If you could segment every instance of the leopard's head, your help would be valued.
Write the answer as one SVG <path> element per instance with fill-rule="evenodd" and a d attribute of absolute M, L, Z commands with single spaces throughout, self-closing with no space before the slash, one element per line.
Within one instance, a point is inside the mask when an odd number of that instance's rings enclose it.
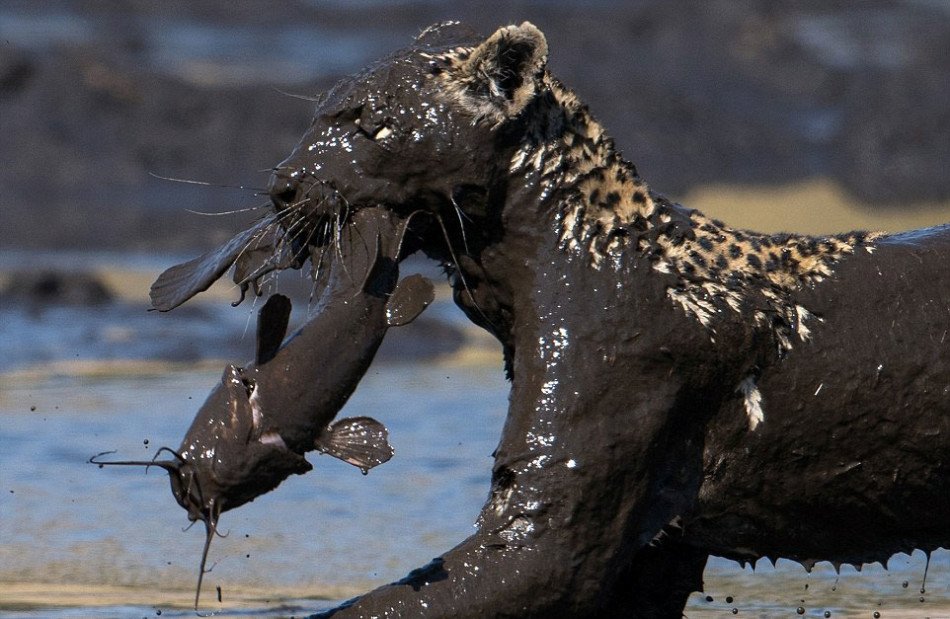
<path fill-rule="evenodd" d="M 403 254 L 422 250 L 455 271 L 464 254 L 473 255 L 500 232 L 497 224 L 512 183 L 511 159 L 536 126 L 526 118 L 544 92 L 547 45 L 543 34 L 530 23 L 502 28 L 487 38 L 477 37 L 461 25 L 450 23 L 428 28 L 408 47 L 347 78 L 318 99 L 312 123 L 290 156 L 274 169 L 269 186 L 271 198 L 297 248 L 312 256 L 318 248 L 330 246 L 356 210 L 378 207 L 407 222 Z"/>

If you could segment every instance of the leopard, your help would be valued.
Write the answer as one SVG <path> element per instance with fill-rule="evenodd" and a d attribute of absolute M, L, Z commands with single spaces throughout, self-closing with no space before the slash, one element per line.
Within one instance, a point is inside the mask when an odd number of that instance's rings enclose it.
<path fill-rule="evenodd" d="M 267 186 L 282 236 L 272 262 L 259 265 L 249 278 L 309 260 L 315 272 L 339 253 L 336 238 L 356 226 L 354 213 L 373 209 L 400 223 L 397 262 L 419 253 L 443 266 L 458 308 L 499 342 L 510 387 L 508 412 L 494 456 L 490 486 L 473 534 L 423 567 L 318 616 L 543 617 L 681 617 L 691 591 L 702 591 L 703 570 L 710 554 L 745 562 L 766 558 L 859 565 L 903 552 L 950 547 L 950 225 L 892 234 L 859 231 L 826 235 L 760 233 L 729 225 L 664 197 L 647 184 L 585 104 L 549 71 L 547 37 L 530 22 L 502 27 L 485 38 L 454 21 L 426 28 L 411 45 L 344 79 L 316 100 L 313 120 L 287 159 L 275 167 Z"/>

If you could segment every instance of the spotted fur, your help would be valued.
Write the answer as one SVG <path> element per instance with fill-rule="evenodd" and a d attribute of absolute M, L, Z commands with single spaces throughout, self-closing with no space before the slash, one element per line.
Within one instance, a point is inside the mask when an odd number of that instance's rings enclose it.
<path fill-rule="evenodd" d="M 714 336 L 716 315 L 726 309 L 740 313 L 745 306 L 755 306 L 752 315 L 757 325 L 772 328 L 781 354 L 791 349 L 794 339 L 807 340 L 810 332 L 807 322 L 816 319 L 807 308 L 797 305 L 788 296 L 794 290 L 820 282 L 832 274 L 835 264 L 860 248 L 872 253 L 877 233 L 855 232 L 837 235 L 765 234 L 733 228 L 696 210 L 689 210 L 652 192 L 633 165 L 624 159 L 602 127 L 576 95 L 543 69 L 538 76 L 540 94 L 530 107 L 528 138 L 511 158 L 510 173 L 540 176 L 542 200 L 559 190 L 558 217 L 561 232 L 559 242 L 564 251 L 590 263 L 592 269 L 619 268 L 619 257 L 632 248 L 649 258 L 655 271 L 675 277 L 666 294 L 676 306 L 699 321 Z M 488 106 L 472 89 L 480 70 L 479 48 L 461 47 L 429 56 L 433 66 L 433 78 L 440 81 L 445 94 L 456 104 L 470 107 L 477 122 L 496 123 L 506 116 L 521 113 L 530 106 L 521 93 L 509 107 Z M 533 36 L 534 27 L 529 24 L 502 29 L 490 39 Z M 542 67 L 547 48 L 542 35 L 538 53 L 530 57 L 529 65 Z M 504 91 L 503 83 L 489 88 L 492 93 Z"/>

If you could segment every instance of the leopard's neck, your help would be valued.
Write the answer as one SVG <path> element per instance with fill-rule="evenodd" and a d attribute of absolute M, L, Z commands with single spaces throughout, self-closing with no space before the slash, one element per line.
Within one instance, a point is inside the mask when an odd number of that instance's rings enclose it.
<path fill-rule="evenodd" d="M 649 258 L 654 271 L 675 277 L 667 295 L 708 327 L 720 306 L 738 311 L 753 295 L 784 317 L 789 330 L 807 336 L 803 321 L 810 313 L 790 302 L 787 295 L 801 286 L 815 284 L 831 274 L 834 264 L 860 246 L 872 252 L 869 242 L 876 236 L 861 232 L 829 236 L 812 236 L 797 234 L 765 234 L 734 228 L 694 210 L 684 208 L 651 191 L 632 163 L 624 159 L 604 130 L 570 90 L 548 76 L 548 94 L 538 102 L 540 113 L 533 114 L 528 129 L 529 140 L 511 157 L 511 174 L 537 179 L 540 208 L 554 215 L 560 246 L 572 259 L 588 260 L 592 269 L 619 268 L 632 256 Z M 761 310 L 755 319 L 765 324 L 768 318 Z M 790 348 L 789 334 L 785 333 L 782 348 Z"/>
<path fill-rule="evenodd" d="M 636 249 L 651 253 L 659 272 L 679 273 L 685 278 L 720 281 L 736 277 L 759 277 L 779 287 L 787 288 L 817 281 L 830 274 L 830 266 L 844 254 L 850 253 L 869 236 L 859 232 L 827 236 L 811 236 L 799 234 L 764 234 L 731 227 L 696 210 L 689 210 L 654 193 L 638 174 L 635 166 L 623 158 L 600 124 L 571 91 L 549 76 L 547 82 L 551 96 L 542 114 L 535 114 L 528 131 L 531 138 L 511 157 L 511 174 L 534 173 L 541 187 L 540 200 L 556 210 L 560 226 L 560 244 L 567 250 L 587 254 L 594 268 L 636 243 Z"/>

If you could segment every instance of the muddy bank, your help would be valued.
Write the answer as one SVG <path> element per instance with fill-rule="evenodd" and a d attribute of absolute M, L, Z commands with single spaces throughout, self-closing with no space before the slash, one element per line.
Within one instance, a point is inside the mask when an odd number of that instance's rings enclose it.
<path fill-rule="evenodd" d="M 210 246 L 244 224 L 253 213 L 223 217 L 192 216 L 185 209 L 213 212 L 249 208 L 266 203 L 252 190 L 264 186 L 266 170 L 282 159 L 309 121 L 312 104 L 280 93 L 277 89 L 309 96 L 322 91 L 338 77 L 405 43 L 428 23 L 456 17 L 488 32 L 500 22 L 534 20 L 556 44 L 551 68 L 580 93 L 655 187 L 676 197 L 708 184 L 775 184 L 819 177 L 832 179 L 858 201 L 893 210 L 909 203 L 950 200 L 950 113 L 945 103 L 950 96 L 950 15 L 943 3 L 880 1 L 855 9 L 852 3 L 717 1 L 697 5 L 683 1 L 598 2 L 586 7 L 565 2 L 471 3 L 462 8 L 447 2 L 356 3 L 283 0 L 266 5 L 252 2 L 130 2 L 121 7 L 92 0 L 10 1 L 0 11 L 0 143 L 5 247 L 35 247 L 180 249 Z M 159 180 L 149 173 L 248 187 L 244 190 L 201 187 Z"/>
<path fill-rule="evenodd" d="M 90 260 L 63 267 L 64 259 L 55 259 L 62 266 L 54 266 L 48 256 L 19 256 L 20 266 L 0 265 L 0 331 L 9 351 L 0 362 L 0 372 L 23 371 L 33 366 L 65 374 L 113 371 L 117 362 L 140 368 L 134 362 L 176 364 L 226 360 L 240 365 L 254 357 L 254 320 L 262 302 L 249 299 L 236 309 L 229 304 L 240 296 L 231 282 L 221 282 L 210 291 L 169 314 L 150 311 L 146 292 L 155 272 L 103 268 Z M 376 358 L 383 364 L 424 363 L 495 348 L 484 335 L 455 312 L 444 289 L 432 310 L 408 326 L 388 334 Z M 294 298 L 293 326 L 302 325 L 312 313 L 309 279 L 291 271 L 278 280 L 279 289 Z M 21 263 L 36 262 L 35 267 Z M 121 262 L 120 255 L 110 258 Z"/>

